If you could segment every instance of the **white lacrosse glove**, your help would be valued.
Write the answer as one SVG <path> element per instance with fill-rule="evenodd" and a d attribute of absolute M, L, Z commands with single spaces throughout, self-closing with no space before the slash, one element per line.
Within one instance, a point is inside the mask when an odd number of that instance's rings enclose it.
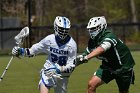
<path fill-rule="evenodd" d="M 60 71 L 59 73 L 63 72 L 64 68 L 63 70 L 63 66 L 58 65 L 60 64 L 55 63 L 56 68 Z"/>
<path fill-rule="evenodd" d="M 15 46 L 12 50 L 12 55 L 19 57 L 17 56 L 22 55 L 24 54 L 24 48 L 20 48 L 19 46 Z"/>
<path fill-rule="evenodd" d="M 87 56 L 82 55 L 78 55 L 77 57 L 77 61 L 80 62 L 84 63 L 88 62 L 88 60 Z"/>
<path fill-rule="evenodd" d="M 49 68 L 44 70 L 44 74 L 49 78 L 51 78 L 53 76 L 59 76 L 60 74 L 60 70 L 58 68 L 54 67 L 53 68 Z"/>

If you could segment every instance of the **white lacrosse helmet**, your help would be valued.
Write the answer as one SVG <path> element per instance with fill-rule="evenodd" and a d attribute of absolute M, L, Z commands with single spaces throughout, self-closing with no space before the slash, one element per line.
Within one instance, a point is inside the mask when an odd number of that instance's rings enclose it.
<path fill-rule="evenodd" d="M 68 33 L 70 29 L 70 25 L 71 27 L 70 22 L 70 20 L 68 18 L 60 16 L 57 16 L 54 21 L 54 25 L 55 35 L 58 35 L 61 39 L 65 39 L 68 34 Z"/>
<path fill-rule="evenodd" d="M 87 30 L 88 30 L 91 38 L 93 39 L 102 31 L 106 29 L 107 25 L 106 20 L 104 16 L 100 16 L 98 17 L 94 17 L 90 19 L 87 26 Z"/>

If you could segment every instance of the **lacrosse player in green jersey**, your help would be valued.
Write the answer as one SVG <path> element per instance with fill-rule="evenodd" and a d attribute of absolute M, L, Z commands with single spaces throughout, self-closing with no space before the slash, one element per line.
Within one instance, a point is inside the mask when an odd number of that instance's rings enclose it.
<path fill-rule="evenodd" d="M 133 67 L 135 64 L 134 60 L 127 46 L 119 39 L 108 29 L 107 30 L 107 25 L 106 20 L 104 16 L 100 16 L 98 17 L 94 17 L 90 19 L 88 25 L 87 24 L 87 29 L 90 35 L 90 38 L 88 43 L 88 47 L 87 47 L 85 52 L 81 55 L 78 55 L 77 58 L 78 63 L 81 64 L 86 62 L 92 58 L 96 57 L 97 58 L 101 60 L 102 60 L 102 64 L 100 66 L 91 78 L 88 83 L 87 93 L 94 93 L 96 92 L 96 88 L 105 83 L 109 83 L 111 80 L 115 79 L 118 86 L 119 92 L 120 93 L 129 93 L 129 88 L 130 84 L 134 84 L 134 74 Z"/>

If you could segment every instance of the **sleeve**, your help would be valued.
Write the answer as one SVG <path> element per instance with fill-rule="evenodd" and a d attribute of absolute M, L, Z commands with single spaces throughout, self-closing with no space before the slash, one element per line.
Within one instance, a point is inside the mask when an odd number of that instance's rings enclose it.
<path fill-rule="evenodd" d="M 40 41 L 40 42 L 33 45 L 32 46 L 31 48 L 27 49 L 26 54 L 27 55 L 36 55 L 40 53 L 45 53 L 48 46 L 50 42 L 49 41 L 47 38 L 45 38 Z"/>

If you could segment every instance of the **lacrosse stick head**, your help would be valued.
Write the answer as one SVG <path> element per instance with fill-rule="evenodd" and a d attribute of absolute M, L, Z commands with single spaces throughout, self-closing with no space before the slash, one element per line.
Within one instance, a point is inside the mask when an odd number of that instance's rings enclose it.
<path fill-rule="evenodd" d="M 15 40 L 17 45 L 21 45 L 23 42 L 24 38 L 28 36 L 29 34 L 29 28 L 28 27 L 24 27 L 16 37 L 15 35 Z"/>

